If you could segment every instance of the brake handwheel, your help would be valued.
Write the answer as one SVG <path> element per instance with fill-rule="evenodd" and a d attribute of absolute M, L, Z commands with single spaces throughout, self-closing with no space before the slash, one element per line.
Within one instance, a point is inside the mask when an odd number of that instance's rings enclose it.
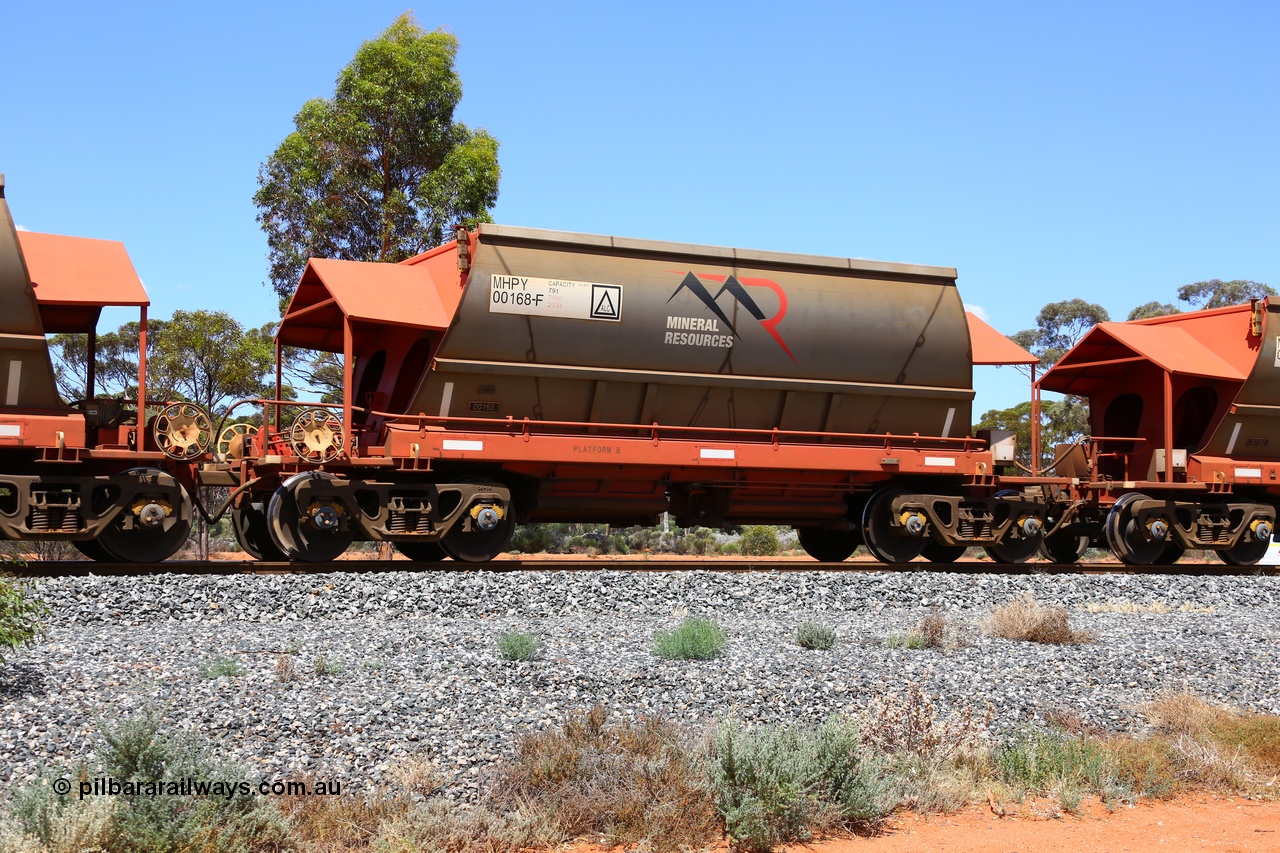
<path fill-rule="evenodd" d="M 212 429 L 209 415 L 199 406 L 191 403 L 175 403 L 166 407 L 153 421 L 153 436 L 157 446 L 167 457 L 177 460 L 190 460 L 206 452 L 212 444 Z"/>
<path fill-rule="evenodd" d="M 245 450 L 251 439 L 258 433 L 258 427 L 252 424 L 241 422 L 236 422 L 224 428 L 218 438 L 216 449 L 218 457 L 222 460 L 239 460 L 246 455 Z"/>
<path fill-rule="evenodd" d="M 290 443 L 294 451 L 300 458 L 313 463 L 327 462 L 333 460 L 342 452 L 344 445 L 343 426 L 340 419 L 328 410 L 315 408 L 302 411 L 294 421 L 289 431 Z"/>

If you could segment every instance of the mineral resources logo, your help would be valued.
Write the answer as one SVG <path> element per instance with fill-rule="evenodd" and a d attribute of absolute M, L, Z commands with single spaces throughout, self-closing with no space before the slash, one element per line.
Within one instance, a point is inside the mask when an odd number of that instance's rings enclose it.
<path fill-rule="evenodd" d="M 734 339 L 741 336 L 717 300 L 726 293 L 747 311 L 776 342 L 794 363 L 795 357 L 776 328 L 786 315 L 788 302 L 784 289 L 777 283 L 769 279 L 702 273 L 687 272 L 680 284 L 667 300 L 668 304 L 685 289 L 689 290 L 714 314 L 714 318 L 668 315 L 664 343 L 675 345 L 687 345 L 714 348 L 728 348 L 733 346 Z M 778 311 L 769 318 L 748 292 L 748 288 L 766 288 L 777 295 L 779 302 Z M 713 296 L 703 280 L 721 285 Z"/>

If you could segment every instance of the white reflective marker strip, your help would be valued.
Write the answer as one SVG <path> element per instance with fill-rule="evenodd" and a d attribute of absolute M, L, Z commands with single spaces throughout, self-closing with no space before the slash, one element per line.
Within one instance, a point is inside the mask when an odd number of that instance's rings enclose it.
<path fill-rule="evenodd" d="M 926 456 L 923 461 L 923 465 L 931 467 L 955 467 L 956 461 L 954 457 L 940 457 Z"/>
<path fill-rule="evenodd" d="M 22 366 L 21 360 L 10 360 L 6 398 L 6 405 L 11 406 L 18 405 Z"/>
<path fill-rule="evenodd" d="M 19 424 L 0 424 L 0 437 L 19 437 L 21 434 L 21 428 Z"/>
<path fill-rule="evenodd" d="M 454 386 L 454 382 L 446 382 L 443 389 L 441 407 L 439 416 L 443 418 L 448 416 Z"/>
<path fill-rule="evenodd" d="M 1229 455 L 1232 453 L 1240 432 L 1242 426 L 1242 422 L 1237 422 L 1234 427 L 1228 444 L 1226 450 L 1226 454 Z"/>
<path fill-rule="evenodd" d="M 941 436 L 945 438 L 948 437 L 952 426 L 954 417 L 956 410 L 954 407 L 948 409 Z"/>
<path fill-rule="evenodd" d="M 700 458 L 707 459 L 735 459 L 735 451 L 731 449 L 724 449 L 702 448 L 700 451 Z"/>
<path fill-rule="evenodd" d="M 483 441 L 473 440 L 455 440 L 445 439 L 442 443 L 442 450 L 467 451 L 481 451 L 485 448 Z"/>
<path fill-rule="evenodd" d="M 1234 468 L 1234 476 L 1237 478 L 1262 478 L 1262 470 L 1259 468 Z"/>

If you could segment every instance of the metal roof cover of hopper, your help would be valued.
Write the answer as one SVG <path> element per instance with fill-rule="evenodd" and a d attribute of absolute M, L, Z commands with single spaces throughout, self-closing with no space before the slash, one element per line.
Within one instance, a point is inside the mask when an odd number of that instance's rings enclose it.
<path fill-rule="evenodd" d="M 149 305 L 149 299 L 125 248 L 121 242 L 24 231 L 18 231 L 18 239 L 40 310 L 45 333 L 84 332 L 96 325 L 100 308 L 105 306 L 144 307 Z"/>
<path fill-rule="evenodd" d="M 338 352 L 343 350 L 343 316 L 355 322 L 433 329 L 447 328 L 451 314 L 444 306 L 427 269 L 402 264 L 322 259 L 311 259 L 283 318 L 277 337 L 283 345 Z"/>

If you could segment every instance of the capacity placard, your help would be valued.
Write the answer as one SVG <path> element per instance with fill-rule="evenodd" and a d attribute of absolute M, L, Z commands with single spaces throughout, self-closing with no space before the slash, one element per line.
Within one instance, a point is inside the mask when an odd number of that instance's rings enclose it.
<path fill-rule="evenodd" d="M 488 309 L 493 313 L 500 313 L 547 317 L 619 322 L 621 318 L 623 291 L 623 285 L 537 278 L 520 276 L 493 274 Z"/>

